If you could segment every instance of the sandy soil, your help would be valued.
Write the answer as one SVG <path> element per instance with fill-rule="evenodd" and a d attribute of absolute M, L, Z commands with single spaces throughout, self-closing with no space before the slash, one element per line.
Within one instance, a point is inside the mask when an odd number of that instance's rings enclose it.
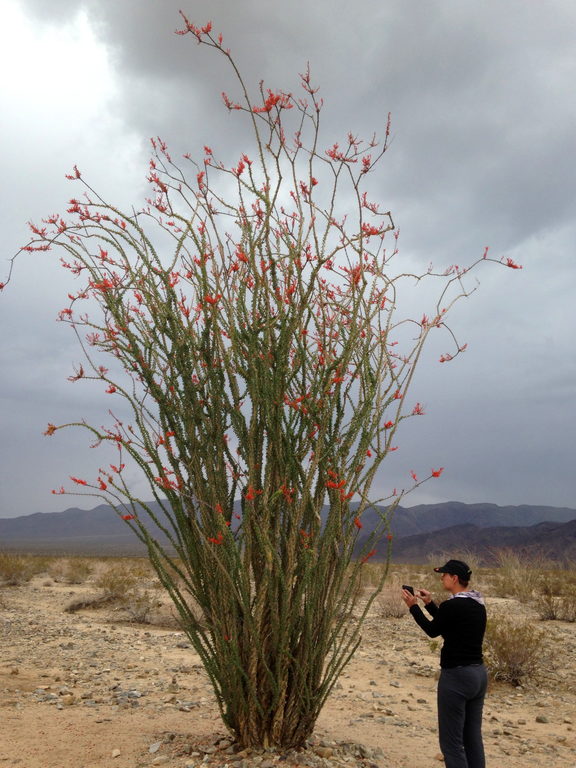
<path fill-rule="evenodd" d="M 223 742 L 214 747 L 217 738 L 225 736 L 206 677 L 184 634 L 173 628 L 119 622 L 117 614 L 109 609 L 87 610 L 70 615 L 62 610 L 73 600 L 90 592 L 90 585 L 69 586 L 36 576 L 28 585 L 3 589 L 0 595 L 4 605 L 0 610 L 0 766 L 27 768 L 131 768 L 158 764 L 182 768 L 205 764 L 272 767 L 264 754 L 244 761 Z M 362 748 L 350 748 L 347 757 L 340 752 L 340 764 L 359 762 L 391 768 L 424 768 L 443 765 L 437 743 L 435 697 L 438 651 L 409 617 L 383 619 L 376 608 L 366 624 L 362 645 L 337 685 L 318 722 L 316 733 L 316 754 L 329 767 L 341 742 L 360 744 Z M 545 626 L 557 660 L 536 689 L 493 684 L 485 708 L 485 741 L 490 768 L 525 768 L 529 766 L 576 767 L 576 625 L 549 621 Z M 493 599 L 487 607 L 505 611 L 523 610 L 515 602 Z M 284 760 L 286 765 L 307 764 L 293 758 Z"/>

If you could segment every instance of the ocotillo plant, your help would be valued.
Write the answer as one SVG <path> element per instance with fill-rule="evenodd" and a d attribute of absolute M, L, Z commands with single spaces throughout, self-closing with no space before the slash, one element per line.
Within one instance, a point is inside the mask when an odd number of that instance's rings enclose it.
<path fill-rule="evenodd" d="M 359 557 L 352 559 L 375 474 L 394 445 L 400 420 L 423 413 L 421 404 L 407 405 L 407 393 L 428 334 L 444 328 L 451 304 L 469 293 L 462 280 L 472 267 L 413 275 L 394 271 L 397 237 L 391 215 L 369 199 L 363 185 L 388 148 L 389 125 L 382 144 L 348 135 L 340 144 L 322 145 L 320 127 L 322 105 L 307 70 L 300 78 L 302 97 L 261 87 L 257 99 L 251 98 L 232 57 L 208 25 L 198 29 L 184 17 L 184 33 L 227 58 L 239 85 L 239 100 L 223 95 L 225 107 L 251 123 L 254 143 L 230 168 L 218 160 L 215 148 L 204 147 L 203 158 L 186 172 L 173 160 L 165 143 L 156 138 L 148 174 L 152 195 L 139 210 L 125 213 L 96 194 L 76 167 L 69 177 L 85 188 L 83 197 L 72 199 L 66 214 L 31 226 L 34 236 L 23 251 L 61 250 L 63 263 L 82 283 L 60 316 L 76 333 L 85 357 L 70 379 L 99 381 L 106 396 L 129 405 L 132 418 L 116 417 L 106 428 L 84 423 L 47 426 L 49 435 L 66 426 L 78 426 L 92 433 L 95 443 L 114 444 L 119 457 L 89 479 L 70 477 L 75 491 L 95 494 L 112 503 L 143 543 L 213 684 L 224 723 L 243 746 L 299 746 L 306 740 L 332 687 L 357 646 L 367 603 L 358 604 L 363 566 L 382 537 L 389 548 L 389 515 L 405 492 L 395 490 L 384 500 L 389 511 L 367 538 Z M 417 321 L 398 316 L 397 287 L 415 280 L 439 280 L 438 302 L 433 312 Z M 135 497 L 126 480 L 126 462 L 145 476 L 162 513 Z M 452 351 L 442 361 L 462 351 L 451 334 Z"/>

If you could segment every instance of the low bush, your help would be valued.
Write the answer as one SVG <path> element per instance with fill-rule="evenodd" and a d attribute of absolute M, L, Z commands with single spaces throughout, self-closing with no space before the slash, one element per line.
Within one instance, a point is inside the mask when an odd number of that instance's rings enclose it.
<path fill-rule="evenodd" d="M 154 593 L 159 586 L 159 582 L 151 578 L 151 571 L 143 568 L 141 564 L 128 564 L 124 561 L 120 561 L 109 566 L 95 579 L 94 583 L 100 594 L 94 597 L 78 599 L 66 607 L 66 612 L 73 612 L 84 609 L 113 605 L 130 621 L 141 623 L 149 623 L 153 610 L 159 606 L 159 599 Z"/>
<path fill-rule="evenodd" d="M 153 611 L 161 605 L 157 596 L 150 590 L 136 587 L 131 589 L 127 593 L 120 601 L 119 606 L 129 620 L 138 623 L 150 623 Z"/>
<path fill-rule="evenodd" d="M 551 564 L 543 558 L 524 556 L 509 549 L 502 549 L 494 553 L 498 568 L 493 580 L 493 591 L 496 596 L 503 597 L 514 597 L 523 602 L 530 602 L 538 591 L 542 572 L 551 568 Z"/>
<path fill-rule="evenodd" d="M 50 575 L 56 582 L 63 582 L 71 584 L 80 584 L 85 582 L 89 577 L 93 571 L 93 566 L 86 558 L 71 558 L 64 560 L 59 559 L 52 562 L 48 569 Z"/>
<path fill-rule="evenodd" d="M 544 668 L 548 660 L 549 650 L 549 639 L 546 633 L 532 623 L 515 621 L 505 617 L 495 616 L 489 618 L 485 640 L 485 656 L 491 679 L 505 682 L 515 686 L 535 681 L 544 674 Z"/>
<path fill-rule="evenodd" d="M 541 620 L 556 620 L 572 622 L 576 622 L 576 595 L 572 589 L 561 583 L 559 585 L 557 582 L 549 583 L 545 581 L 542 586 L 540 594 L 537 595 L 535 602 L 535 608 Z"/>
<path fill-rule="evenodd" d="M 128 566 L 120 562 L 107 567 L 95 580 L 95 586 L 107 597 L 111 599 L 120 599 L 129 591 L 135 588 L 141 577 Z"/>
<path fill-rule="evenodd" d="M 401 589 L 404 582 L 401 577 L 395 575 L 387 580 L 384 586 L 376 599 L 376 607 L 379 615 L 385 618 L 399 618 L 407 614 L 408 609 L 401 596 Z"/>
<path fill-rule="evenodd" d="M 33 558 L 26 556 L 4 552 L 0 554 L 0 581 L 7 586 L 17 586 L 26 583 L 38 572 Z"/>

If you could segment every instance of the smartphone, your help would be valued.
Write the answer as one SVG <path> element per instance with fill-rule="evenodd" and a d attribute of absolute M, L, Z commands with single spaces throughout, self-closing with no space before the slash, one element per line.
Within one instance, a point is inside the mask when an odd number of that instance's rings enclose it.
<path fill-rule="evenodd" d="M 407 591 L 413 595 L 414 595 L 414 589 L 412 586 L 408 585 L 402 585 L 402 589 Z"/>

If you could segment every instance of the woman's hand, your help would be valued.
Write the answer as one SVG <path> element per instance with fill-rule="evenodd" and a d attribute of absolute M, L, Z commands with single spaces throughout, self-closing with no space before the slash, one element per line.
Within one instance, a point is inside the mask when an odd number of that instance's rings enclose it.
<path fill-rule="evenodd" d="M 429 590 L 420 589 L 416 591 L 418 595 L 423 601 L 425 605 L 429 604 L 432 600 L 432 597 L 431 592 L 427 591 Z"/>
<path fill-rule="evenodd" d="M 410 592 L 402 588 L 401 595 L 403 600 L 409 608 L 417 604 L 417 597 Z"/>

